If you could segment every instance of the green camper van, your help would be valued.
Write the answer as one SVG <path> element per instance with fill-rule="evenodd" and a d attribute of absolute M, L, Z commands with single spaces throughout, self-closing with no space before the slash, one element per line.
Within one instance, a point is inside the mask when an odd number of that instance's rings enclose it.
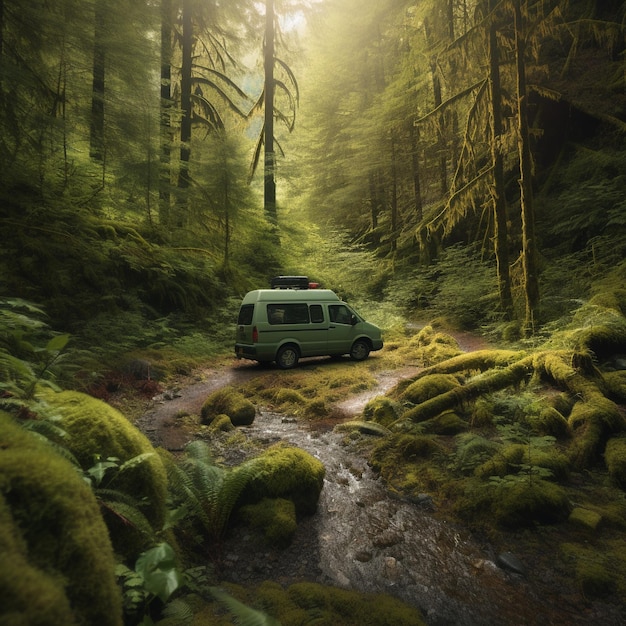
<path fill-rule="evenodd" d="M 338 356 L 349 354 L 352 359 L 359 361 L 368 357 L 371 351 L 380 350 L 383 346 L 381 330 L 376 326 L 366 321 L 331 290 L 318 288 L 305 277 L 277 277 L 272 282 L 272 288 L 251 291 L 246 294 L 240 307 L 237 324 L 235 351 L 237 357 L 263 362 L 275 361 L 280 368 L 289 369 L 296 366 L 300 358 L 315 356 Z"/>

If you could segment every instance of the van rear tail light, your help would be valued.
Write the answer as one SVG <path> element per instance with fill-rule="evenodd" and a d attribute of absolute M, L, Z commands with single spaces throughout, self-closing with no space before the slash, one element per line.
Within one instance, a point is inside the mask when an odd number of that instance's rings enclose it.
<path fill-rule="evenodd" d="M 254 326 L 252 332 L 252 341 L 253 343 L 257 343 L 258 341 L 258 330 L 256 326 Z"/>
<path fill-rule="evenodd" d="M 311 289 L 316 289 L 319 287 L 319 283 L 317 282 L 309 282 L 308 286 L 310 290 Z"/>

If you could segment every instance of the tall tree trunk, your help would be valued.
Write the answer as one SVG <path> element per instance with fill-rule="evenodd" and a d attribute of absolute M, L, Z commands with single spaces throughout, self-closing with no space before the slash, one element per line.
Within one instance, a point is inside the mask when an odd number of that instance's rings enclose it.
<path fill-rule="evenodd" d="M 93 67 L 92 86 L 92 94 L 90 128 L 90 155 L 93 160 L 104 164 L 104 107 L 105 85 L 105 58 L 104 25 L 106 14 L 105 0 L 96 0 L 95 8 L 94 25 Z"/>
<path fill-rule="evenodd" d="M 413 183 L 415 217 L 418 223 L 423 219 L 423 201 L 421 187 L 420 177 L 419 154 L 418 150 L 419 142 L 419 130 L 410 120 L 409 127 L 411 154 L 411 164 Z"/>
<path fill-rule="evenodd" d="M 274 148 L 274 41 L 275 37 L 274 22 L 274 0 L 266 0 L 265 46 L 264 55 L 265 82 L 264 125 L 264 208 L 268 221 L 276 227 L 277 223 L 276 188 L 275 174 L 276 170 L 276 162 Z"/>
<path fill-rule="evenodd" d="M 503 130 L 502 125 L 500 63 L 497 35 L 496 19 L 493 12 L 498 0 L 489 0 L 489 30 L 488 39 L 490 83 L 491 87 L 492 133 L 491 149 L 493 170 L 494 240 L 494 246 L 496 261 L 500 305 L 507 319 L 511 319 L 513 311 L 508 243 L 507 210 L 505 192 L 504 170 L 502 148 L 502 138 Z"/>
<path fill-rule="evenodd" d="M 161 79 L 160 102 L 160 164 L 159 187 L 159 221 L 166 230 L 171 224 L 170 204 L 171 200 L 171 150 L 172 140 L 171 115 L 172 108 L 171 81 L 172 33 L 172 0 L 161 0 Z"/>
<path fill-rule="evenodd" d="M 190 177 L 189 166 L 191 151 L 191 141 L 192 121 L 191 98 L 192 61 L 193 39 L 193 27 L 191 5 L 191 0 L 183 0 L 182 7 L 182 51 L 181 74 L 181 110 L 182 114 L 180 132 L 180 161 L 178 177 L 178 187 L 179 191 L 178 206 L 179 213 L 178 218 L 178 225 L 182 226 L 184 222 L 184 216 L 186 212 L 187 195 L 185 191 L 190 187 Z"/>
<path fill-rule="evenodd" d="M 391 199 L 390 203 L 391 213 L 391 239 L 390 244 L 391 250 L 394 254 L 397 249 L 398 210 L 397 174 L 397 150 L 395 134 L 392 130 L 390 141 L 391 139 Z"/>
<path fill-rule="evenodd" d="M 525 45 L 521 8 L 521 0 L 514 0 L 514 9 L 515 41 L 518 108 L 518 128 L 519 136 L 518 140 L 520 171 L 520 200 L 522 224 L 522 259 L 524 286 L 525 304 L 524 334 L 528 335 L 532 333 L 534 325 L 535 312 L 539 302 L 539 292 L 536 265 L 536 245 L 532 185 L 532 163 L 530 146 L 525 65 L 524 59 Z"/>

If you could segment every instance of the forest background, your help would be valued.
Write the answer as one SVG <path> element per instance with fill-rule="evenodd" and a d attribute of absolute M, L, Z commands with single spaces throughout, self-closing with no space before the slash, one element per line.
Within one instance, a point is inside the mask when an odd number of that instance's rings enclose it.
<path fill-rule="evenodd" d="M 382 406 L 407 406 L 402 431 L 383 438 L 371 459 L 391 487 L 423 489 L 412 477 L 414 450 L 450 445 L 449 428 L 467 428 L 462 416 L 450 415 L 451 402 L 470 404 L 475 394 L 520 384 L 531 372 L 567 390 L 567 407 L 538 407 L 542 437 L 523 433 L 527 445 L 486 442 L 472 433 L 416 468 L 430 492 L 433 484 L 469 518 L 482 523 L 525 504 L 518 489 L 541 496 L 536 511 L 520 513 L 522 523 L 541 521 L 555 499 L 559 522 L 569 518 L 569 488 L 578 500 L 584 490 L 568 484 L 554 488 L 544 477 L 591 476 L 603 455 L 611 481 L 610 498 L 593 483 L 591 529 L 603 519 L 608 529 L 602 548 L 578 548 L 574 577 L 583 596 L 622 594 L 626 586 L 626 554 L 623 541 L 626 446 L 623 410 L 626 343 L 626 58 L 626 9 L 623 2 L 579 0 L 265 0 L 61 0 L 57 2 L 0 0 L 0 417 L 3 439 L 0 460 L 0 546 L 21 573 L 7 567 L 0 587 L 16 609 L 49 612 L 41 589 L 52 589 L 64 615 L 79 609 L 121 624 L 121 599 L 112 574 L 119 574 L 103 521 L 106 516 L 116 552 L 145 563 L 145 545 L 121 519 L 98 491 L 108 473 L 138 470 L 145 478 L 129 480 L 129 492 L 148 503 L 148 525 L 162 533 L 169 516 L 167 488 L 176 487 L 177 465 L 160 456 L 120 412 L 76 389 L 104 399 L 135 366 L 150 398 L 159 386 L 154 380 L 191 372 L 217 355 L 230 357 L 240 296 L 278 274 L 304 274 L 337 292 L 385 330 L 386 351 L 398 364 L 415 345 L 406 337 L 407 322 L 428 322 L 485 333 L 494 344 L 532 352 L 494 350 L 424 365 L 419 377 L 485 369 L 498 371 L 425 400 L 417 393 L 381 400 Z M 303 478 L 311 480 L 311 509 L 321 489 L 324 469 L 301 452 L 286 449 L 230 473 L 213 465 L 208 473 L 250 479 L 299 461 L 292 497 L 301 497 Z M 521 414 L 539 405 L 506 397 L 512 424 L 479 422 L 500 419 L 497 399 L 487 408 L 476 402 L 469 422 L 511 437 Z M 62 452 L 68 431 L 74 466 L 21 428 L 44 429 Z M 202 466 L 207 451 L 198 440 L 188 450 Z M 458 460 L 448 482 L 437 463 Z M 443 429 L 434 445 L 429 428 Z M 213 539 L 217 530 L 211 518 L 206 528 Z M 553 448 L 534 450 L 536 439 Z M 74 553 L 74 541 L 89 548 Z M 409 463 L 406 477 L 394 474 Z"/>
<path fill-rule="evenodd" d="M 622 2 L 387 1 L 363 6 L 356 2 L 267 2 L 275 18 L 270 32 L 264 4 L 251 2 L 93 0 L 89 2 L 68 0 L 53 4 L 4 1 L 1 17 L 1 293 L 42 306 L 54 331 L 72 334 L 75 347 L 88 348 L 86 369 L 96 376 L 102 365 L 135 348 L 164 348 L 191 362 L 230 341 L 239 296 L 280 273 L 307 274 L 351 300 L 387 303 L 367 314 L 387 329 L 404 316 L 443 316 L 458 327 L 486 329 L 509 338 L 536 336 L 547 324 L 571 315 L 603 278 L 623 271 L 625 210 L 624 6 Z M 267 180 L 275 186 L 276 197 L 268 199 Z"/>

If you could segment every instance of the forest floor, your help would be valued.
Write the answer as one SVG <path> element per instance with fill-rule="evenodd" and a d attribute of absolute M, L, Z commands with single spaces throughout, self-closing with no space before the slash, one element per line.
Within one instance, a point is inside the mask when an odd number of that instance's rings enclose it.
<path fill-rule="evenodd" d="M 357 417 L 369 399 L 390 390 L 398 381 L 416 374 L 420 368 L 409 366 L 376 372 L 377 387 L 342 399 L 336 406 L 335 419 L 314 424 L 258 406 L 254 425 L 243 429 L 247 437 L 267 446 L 278 441 L 287 441 L 318 457 L 326 466 L 326 478 L 316 515 L 300 520 L 293 543 L 284 550 L 269 548 L 251 530 L 236 526 L 223 543 L 217 575 L 222 581 L 253 587 L 268 579 L 286 586 L 303 580 L 369 592 L 387 593 L 421 609 L 429 625 L 492 625 L 599 624 L 611 626 L 626 624 L 620 608 L 609 603 L 585 600 L 568 577 L 547 558 L 553 531 L 549 528 L 539 533 L 512 533 L 505 544 L 497 546 L 440 517 L 427 496 L 420 502 L 408 502 L 392 497 L 368 465 L 365 447 L 349 444 L 331 428 L 339 421 Z M 263 368 L 249 362 L 226 359 L 176 383 L 173 387 L 153 399 L 136 423 L 152 442 L 177 454 L 195 435 L 187 417 L 199 415 L 203 403 L 212 392 L 226 385 L 236 386 L 262 376 L 273 375 L 279 370 Z M 455 334 L 462 350 L 471 351 L 487 347 L 484 339 L 468 334 Z M 524 565 L 524 573 L 516 573 L 498 565 L 501 555 L 510 553 Z M 219 455 L 230 463 L 238 463 L 246 456 L 244 451 L 219 449 Z M 302 360 L 301 368 L 322 366 L 328 359 Z"/>

